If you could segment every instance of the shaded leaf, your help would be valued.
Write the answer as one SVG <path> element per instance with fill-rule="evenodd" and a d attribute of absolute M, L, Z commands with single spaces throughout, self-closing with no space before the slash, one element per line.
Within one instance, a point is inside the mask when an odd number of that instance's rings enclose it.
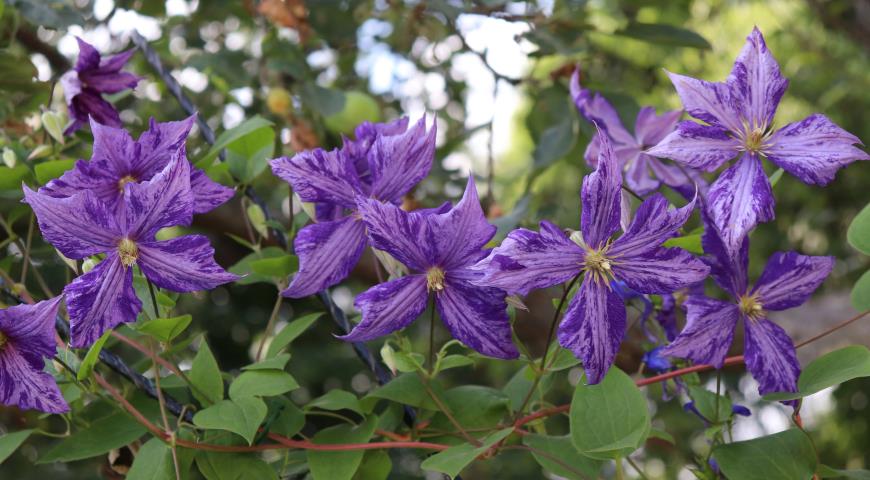
<path fill-rule="evenodd" d="M 725 475 L 729 478 L 745 480 L 805 480 L 812 477 L 816 466 L 816 457 L 812 445 L 806 435 L 798 429 L 791 429 L 776 434 L 745 441 L 720 445 L 713 449 L 713 455 Z"/>

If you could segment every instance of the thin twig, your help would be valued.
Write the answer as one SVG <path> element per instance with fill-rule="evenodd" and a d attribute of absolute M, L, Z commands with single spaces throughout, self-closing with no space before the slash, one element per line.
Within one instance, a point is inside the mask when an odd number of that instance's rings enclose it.
<path fill-rule="evenodd" d="M 279 289 L 275 303 L 262 338 L 259 344 L 255 358 L 255 362 L 259 362 L 261 359 L 265 344 L 271 333 L 279 313 L 283 297 Z"/>

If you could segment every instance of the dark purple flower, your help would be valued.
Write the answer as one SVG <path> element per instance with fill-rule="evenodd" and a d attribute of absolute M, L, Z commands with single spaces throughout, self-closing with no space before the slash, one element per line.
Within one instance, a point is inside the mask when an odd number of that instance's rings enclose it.
<path fill-rule="evenodd" d="M 654 348 L 643 355 L 642 360 L 648 369 L 654 372 L 659 373 L 665 372 L 671 369 L 671 363 L 669 359 L 661 354 L 662 346 Z"/>
<path fill-rule="evenodd" d="M 612 364 L 626 331 L 626 310 L 623 301 L 610 284 L 611 279 L 621 280 L 628 287 L 640 293 L 653 294 L 669 293 L 704 279 L 710 269 L 699 260 L 680 248 L 665 248 L 660 245 L 676 233 L 689 217 L 694 207 L 694 200 L 681 209 L 669 210 L 668 201 L 660 194 L 654 194 L 641 204 L 630 226 L 620 238 L 611 242 L 611 237 L 619 228 L 621 208 L 620 198 L 622 177 L 608 137 L 600 134 L 601 152 L 596 171 L 584 178 L 581 195 L 582 199 L 581 231 L 568 236 L 556 226 L 546 221 L 541 221 L 539 233 L 524 229 L 515 230 L 485 259 L 475 267 L 485 274 L 477 283 L 502 289 L 510 293 L 527 294 L 530 290 L 561 284 L 581 273 L 585 273 L 582 285 L 570 304 L 559 328 L 559 343 L 583 360 L 588 381 L 593 384 L 599 383 Z"/>
<path fill-rule="evenodd" d="M 512 342 L 510 324 L 506 310 L 505 293 L 499 289 L 479 286 L 471 282 L 481 275 L 470 268 L 489 252 L 482 247 L 495 235 L 496 228 L 487 222 L 480 205 L 473 179 L 469 178 L 465 192 L 460 202 L 452 209 L 442 212 L 406 212 L 391 204 L 360 198 L 359 212 L 366 227 L 372 246 L 387 252 L 408 267 L 410 275 L 375 286 L 357 297 L 355 304 L 362 313 L 362 321 L 347 335 L 339 338 L 350 341 L 367 341 L 406 327 L 425 310 L 430 294 L 434 295 L 435 305 L 441 318 L 453 336 L 469 347 L 485 355 L 504 359 L 517 358 L 518 351 Z"/>
<path fill-rule="evenodd" d="M 73 69 L 63 75 L 60 80 L 67 102 L 71 123 L 65 130 L 64 135 L 71 135 L 92 118 L 100 124 L 121 128 L 122 123 L 119 114 L 112 104 L 101 98 L 104 93 L 112 94 L 128 89 L 135 88 L 140 78 L 128 72 L 120 71 L 136 51 L 132 49 L 104 60 L 95 48 L 76 36 L 79 46 L 79 57 Z"/>
<path fill-rule="evenodd" d="M 759 223 L 774 219 L 774 197 L 761 163 L 761 155 L 808 184 L 825 185 L 833 179 L 837 170 L 856 160 L 868 160 L 870 156 L 855 146 L 861 141 L 819 113 L 776 130 L 772 124 L 776 108 L 789 82 L 781 74 L 778 64 L 768 49 L 760 31 L 755 27 L 737 59 L 731 73 L 724 83 L 709 82 L 671 73 L 669 75 L 688 113 L 706 124 L 685 121 L 678 124 L 677 129 L 647 152 L 652 155 L 670 158 L 692 168 L 713 171 L 739 154 L 739 160 L 724 171 L 710 188 L 708 198 L 710 213 L 727 249 L 734 256 L 747 233 Z"/>
<path fill-rule="evenodd" d="M 34 409 L 49 413 L 61 413 L 70 411 L 53 377 L 44 371 L 45 358 L 52 358 L 56 351 L 54 325 L 61 296 L 32 305 L 19 305 L 0 310 L 0 404 L 18 407 L 22 409 Z"/>
<path fill-rule="evenodd" d="M 641 195 L 645 195 L 659 188 L 659 180 L 690 198 L 694 193 L 696 184 L 702 187 L 706 185 L 699 173 L 690 169 L 693 178 L 689 178 L 677 167 L 666 164 L 657 158 L 645 153 L 646 149 L 657 144 L 667 135 L 673 131 L 683 111 L 670 111 L 658 116 L 654 107 L 643 107 L 638 114 L 633 135 L 624 127 L 616 111 L 608 101 L 602 96 L 582 87 L 579 80 L 580 72 L 578 67 L 572 76 L 570 86 L 571 95 L 576 107 L 583 117 L 597 125 L 610 139 L 620 167 L 625 173 L 625 181 L 632 190 Z M 599 133 L 595 133 L 587 148 L 584 157 L 589 165 L 595 166 L 599 157 L 600 147 Z"/>
<path fill-rule="evenodd" d="M 343 148 L 327 151 L 320 148 L 299 153 L 291 158 L 281 157 L 270 162 L 275 175 L 288 182 L 303 201 L 316 203 L 316 222 L 301 229 L 294 240 L 295 252 L 299 256 L 300 268 L 283 295 L 295 298 L 307 296 L 344 280 L 359 259 L 367 244 L 365 228 L 357 213 L 356 196 L 362 196 L 393 204 L 399 204 L 403 196 L 428 174 L 434 157 L 435 147 L 435 125 L 426 133 L 425 117 L 409 129 L 407 117 L 387 124 L 365 123 L 356 128 L 356 141 L 345 140 Z"/>
<path fill-rule="evenodd" d="M 210 289 L 239 278 L 221 268 L 213 259 L 214 252 L 207 237 L 200 235 L 187 235 L 164 241 L 155 240 L 155 232 L 165 227 L 190 224 L 193 213 L 193 198 L 190 187 L 190 165 L 185 159 L 176 158 L 149 180 L 124 185 L 123 208 L 114 213 L 89 189 L 70 197 L 58 198 L 35 192 L 24 186 L 25 200 L 34 210 L 43 236 L 68 258 L 79 259 L 105 253 L 105 258 L 91 271 L 77 278 L 64 289 L 71 323 L 71 345 L 78 348 L 90 346 L 107 330 L 121 323 L 134 321 L 142 306 L 133 288 L 133 266 L 137 265 L 147 279 L 159 287 L 178 292 Z"/>
<path fill-rule="evenodd" d="M 796 392 L 800 367 L 792 341 L 783 329 L 767 319 L 767 312 L 785 310 L 803 304 L 832 271 L 834 257 L 801 255 L 795 252 L 777 252 L 772 255 L 754 287 L 750 289 L 747 276 L 749 241 L 745 237 L 737 256 L 730 256 L 723 241 L 706 219 L 708 225 L 702 238 L 704 251 L 711 255 L 704 259 L 711 267 L 711 275 L 717 284 L 729 294 L 730 301 L 715 300 L 699 293 L 691 294 L 685 303 L 687 311 L 687 324 L 678 337 L 662 351 L 665 355 L 687 358 L 698 364 L 710 364 L 720 369 L 732 342 L 738 321 L 742 320 L 745 328 L 744 343 L 744 354 L 748 370 L 759 383 L 759 391 L 762 395 L 772 392 Z"/>
<path fill-rule="evenodd" d="M 90 161 L 79 160 L 73 168 L 41 188 L 38 192 L 57 197 L 70 197 L 87 189 L 108 205 L 110 211 L 116 211 L 123 208 L 124 187 L 127 183 L 147 181 L 163 170 L 170 162 L 177 158 L 187 163 L 185 143 L 196 116 L 191 116 L 181 121 L 159 123 L 151 118 L 148 129 L 141 134 L 138 140 L 134 140 L 126 130 L 102 125 L 91 119 L 91 127 L 94 139 L 93 152 Z M 214 182 L 201 169 L 190 167 L 190 185 L 194 201 L 193 214 L 206 213 L 227 201 L 233 196 L 234 190 Z"/>

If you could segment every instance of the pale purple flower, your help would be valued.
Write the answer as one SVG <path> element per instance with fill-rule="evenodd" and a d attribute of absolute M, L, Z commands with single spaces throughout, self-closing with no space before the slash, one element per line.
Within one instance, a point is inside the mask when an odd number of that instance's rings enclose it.
<path fill-rule="evenodd" d="M 427 175 L 431 167 L 435 150 L 435 124 L 427 133 L 424 117 L 414 127 L 408 128 L 408 118 L 403 118 L 387 124 L 372 124 L 367 122 L 356 128 L 356 140 L 345 140 L 342 148 L 329 151 L 317 149 L 302 152 L 289 159 L 284 156 L 270 161 L 274 174 L 288 182 L 303 201 L 316 203 L 316 222 L 301 229 L 294 240 L 295 253 L 299 256 L 300 268 L 283 295 L 295 298 L 307 296 L 337 283 L 346 278 L 359 259 L 367 244 L 365 228 L 357 213 L 357 195 L 393 204 L 400 204 L 403 196 Z"/>
<path fill-rule="evenodd" d="M 141 79 L 128 72 L 120 71 L 136 51 L 132 49 L 107 59 L 102 59 L 100 53 L 91 45 L 76 36 L 79 47 L 79 57 L 73 69 L 63 75 L 60 80 L 66 99 L 71 122 L 65 130 L 64 135 L 71 135 L 92 118 L 100 124 L 116 127 L 122 126 L 119 114 L 112 104 L 101 97 L 105 93 L 111 94 L 134 88 Z"/>
<path fill-rule="evenodd" d="M 101 254 L 106 256 L 93 270 L 78 277 L 64 289 L 71 325 L 71 345 L 78 348 L 88 347 L 106 331 L 121 323 L 135 321 L 142 305 L 133 288 L 133 265 L 138 266 L 145 277 L 159 287 L 178 292 L 206 290 L 239 278 L 221 268 L 213 259 L 214 252 L 207 237 L 200 235 L 187 235 L 164 241 L 156 241 L 155 234 L 163 227 L 190 225 L 193 213 L 193 198 L 190 187 L 190 166 L 185 159 L 176 158 L 149 180 L 124 185 L 123 208 L 115 213 L 89 189 L 74 196 L 59 198 L 35 192 L 24 186 L 25 200 L 35 211 L 43 237 L 68 258 L 79 259 Z"/>
<path fill-rule="evenodd" d="M 767 319 L 767 312 L 785 310 L 802 305 L 830 274 L 834 263 L 833 257 L 801 255 L 795 252 L 777 252 L 772 255 L 753 288 L 749 287 L 747 274 L 749 242 L 745 236 L 737 255 L 731 255 L 725 247 L 724 241 L 706 219 L 708 225 L 702 238 L 703 248 L 708 255 L 704 260 L 711 268 L 711 275 L 717 284 L 728 293 L 730 299 L 726 301 L 705 297 L 702 292 L 691 294 L 685 303 L 688 323 L 675 340 L 663 350 L 661 354 L 689 359 L 698 364 L 710 364 L 720 369 L 730 347 L 739 319 L 744 323 L 744 355 L 748 369 L 759 385 L 761 395 L 773 392 L 796 392 L 800 368 L 791 339 L 783 329 Z"/>
<path fill-rule="evenodd" d="M 488 223 L 481 208 L 473 179 L 469 178 L 465 192 L 459 203 L 449 211 L 423 212 L 406 212 L 391 204 L 364 198 L 359 198 L 359 212 L 366 227 L 372 246 L 387 252 L 409 268 L 409 275 L 376 286 L 357 296 L 355 305 L 362 313 L 362 320 L 349 334 L 339 338 L 349 341 L 367 341 L 406 327 L 424 311 L 431 295 L 442 320 L 453 336 L 469 347 L 485 355 L 504 359 L 517 358 L 518 351 L 512 342 L 504 292 L 495 288 L 479 286 L 472 283 L 481 274 L 470 267 L 490 252 L 483 248 L 496 232 L 496 227 Z"/>
<path fill-rule="evenodd" d="M 759 223 L 774 219 L 774 198 L 761 162 L 762 155 L 806 184 L 825 185 L 832 180 L 838 170 L 854 161 L 870 159 L 866 153 L 853 145 L 862 143 L 858 138 L 842 129 L 823 115 L 816 114 L 776 130 L 773 124 L 775 112 L 789 82 L 781 74 L 778 64 L 768 49 L 760 31 L 755 27 L 737 59 L 731 73 L 724 83 L 709 82 L 671 73 L 669 75 L 688 113 L 707 124 L 684 121 L 660 143 L 647 152 L 652 155 L 673 159 L 689 167 L 712 171 L 739 155 L 739 160 L 724 171 L 710 188 L 708 198 L 710 213 L 728 251 L 734 256 L 747 233 Z"/>
<path fill-rule="evenodd" d="M 15 406 L 25 410 L 34 409 L 49 413 L 61 413 L 70 411 L 52 375 L 44 371 L 46 358 L 52 358 L 56 351 L 54 324 L 61 296 L 31 305 L 19 305 L 0 310 L 0 405 Z"/>
<path fill-rule="evenodd" d="M 665 197 L 657 192 L 642 203 L 630 225 L 622 236 L 612 242 L 611 237 L 619 229 L 621 212 L 620 192 L 622 180 L 617 160 L 606 135 L 600 135 L 601 151 L 596 171 L 584 178 L 581 195 L 582 203 L 581 230 L 569 236 L 551 222 L 541 221 L 539 233 L 524 229 L 516 229 L 475 268 L 485 274 L 478 284 L 491 286 L 513 293 L 526 294 L 533 289 L 561 284 L 583 273 L 584 278 L 578 292 L 571 301 L 559 327 L 558 338 L 561 345 L 583 360 L 588 382 L 594 384 L 600 382 L 612 364 L 626 331 L 626 309 L 623 301 L 609 282 L 615 278 L 634 291 L 647 294 L 665 294 L 695 283 L 705 278 L 709 270 L 702 262 L 680 248 L 665 248 L 660 245 L 676 233 L 692 213 L 694 201 L 679 209 L 671 210 Z"/>
<path fill-rule="evenodd" d="M 57 197 L 67 197 L 88 190 L 108 205 L 110 211 L 115 211 L 123 208 L 124 187 L 127 183 L 147 181 L 163 170 L 174 159 L 187 163 L 185 143 L 195 120 L 195 114 L 184 120 L 160 123 L 151 118 L 149 128 L 135 141 L 125 129 L 102 125 L 91 118 L 91 129 L 94 137 L 93 152 L 90 161 L 79 160 L 74 167 L 41 188 L 38 192 Z M 233 196 L 234 190 L 214 182 L 201 169 L 190 167 L 190 185 L 194 201 L 193 214 L 206 213 L 227 201 Z"/>
<path fill-rule="evenodd" d="M 661 182 L 679 191 L 690 199 L 694 193 L 696 184 L 702 187 L 706 185 L 698 172 L 690 169 L 688 171 L 693 177 L 689 178 L 677 166 L 670 165 L 646 153 L 646 149 L 657 144 L 667 135 L 673 131 L 683 111 L 670 111 L 657 115 L 654 107 L 642 107 L 636 119 L 633 135 L 626 129 L 612 105 L 601 95 L 584 88 L 580 85 L 580 71 L 578 67 L 571 77 L 570 90 L 575 106 L 583 117 L 597 126 L 609 137 L 620 168 L 624 171 L 626 185 L 640 195 L 645 195 L 658 189 Z M 595 167 L 599 156 L 600 148 L 599 133 L 595 133 L 588 145 L 584 157 L 589 165 Z"/>

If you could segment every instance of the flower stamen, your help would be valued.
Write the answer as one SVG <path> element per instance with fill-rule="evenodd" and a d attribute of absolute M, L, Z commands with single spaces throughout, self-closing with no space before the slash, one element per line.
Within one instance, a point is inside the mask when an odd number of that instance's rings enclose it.
<path fill-rule="evenodd" d="M 738 306 L 741 312 L 748 318 L 753 321 L 757 321 L 765 317 L 763 306 L 755 295 L 744 295 L 739 298 Z"/>
<path fill-rule="evenodd" d="M 126 184 L 136 182 L 137 180 L 134 176 L 130 175 L 127 175 L 118 180 L 118 190 L 122 193 L 124 192 L 124 188 Z"/>
<path fill-rule="evenodd" d="M 436 266 L 429 269 L 426 274 L 427 286 L 427 290 L 431 292 L 439 292 L 443 290 L 444 286 L 445 272 L 439 267 Z"/>
<path fill-rule="evenodd" d="M 121 239 L 118 245 L 118 250 L 121 262 L 126 267 L 132 266 L 137 260 L 139 252 L 138 248 L 135 242 L 130 239 L 125 237 L 126 238 Z"/>
<path fill-rule="evenodd" d="M 592 275 L 593 280 L 609 285 L 608 278 L 613 278 L 612 265 L 612 261 L 606 254 L 608 246 L 600 249 L 587 249 L 584 259 L 584 270 L 588 273 Z"/>

